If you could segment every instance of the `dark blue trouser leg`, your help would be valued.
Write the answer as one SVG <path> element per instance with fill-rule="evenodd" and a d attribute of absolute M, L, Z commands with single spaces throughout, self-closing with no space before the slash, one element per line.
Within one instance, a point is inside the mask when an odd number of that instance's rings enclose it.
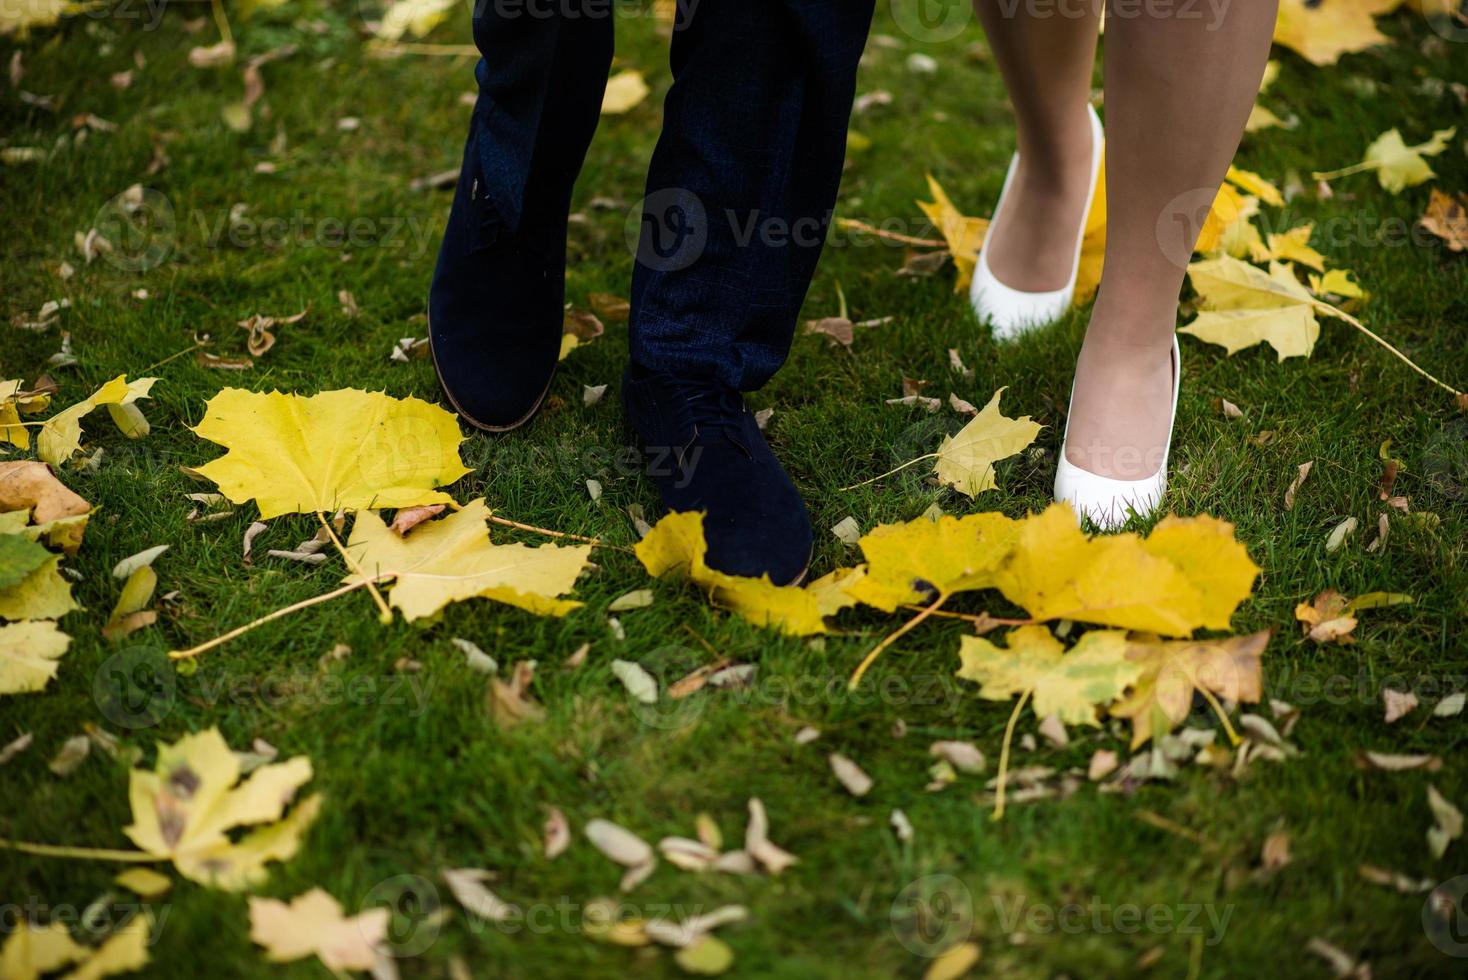
<path fill-rule="evenodd" d="M 672 48 L 673 85 L 666 100 L 664 127 L 650 167 L 642 238 L 632 289 L 631 358 L 647 369 L 710 375 L 741 391 L 759 388 L 774 374 L 788 353 L 796 319 L 821 251 L 840 179 L 857 66 L 871 21 L 873 0 L 682 0 Z"/>
<path fill-rule="evenodd" d="M 612 5 L 603 0 L 507 3 L 502 0 L 476 0 L 473 23 L 474 41 L 483 56 L 475 69 L 479 88 L 474 131 L 485 176 L 485 191 L 505 230 L 535 238 L 539 228 L 563 226 L 574 182 L 596 128 L 614 45 Z"/>

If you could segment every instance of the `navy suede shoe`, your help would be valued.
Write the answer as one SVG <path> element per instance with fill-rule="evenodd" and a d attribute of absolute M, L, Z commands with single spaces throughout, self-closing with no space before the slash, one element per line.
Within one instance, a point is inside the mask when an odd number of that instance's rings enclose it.
<path fill-rule="evenodd" d="M 728 574 L 753 577 L 768 575 L 776 585 L 795 584 L 804 578 L 812 550 L 812 529 L 804 501 L 770 449 L 739 392 L 711 379 L 676 376 L 629 365 L 623 379 L 623 404 L 647 470 L 670 512 L 703 511 L 708 566 Z"/>
<path fill-rule="evenodd" d="M 485 192 L 478 148 L 472 130 L 429 295 L 429 340 L 435 368 L 447 398 L 461 417 L 474 426 L 490 432 L 508 431 L 528 422 L 546 397 L 559 357 L 563 318 L 565 243 L 565 214 L 558 228 L 539 227 L 536 239 L 504 230 Z"/>

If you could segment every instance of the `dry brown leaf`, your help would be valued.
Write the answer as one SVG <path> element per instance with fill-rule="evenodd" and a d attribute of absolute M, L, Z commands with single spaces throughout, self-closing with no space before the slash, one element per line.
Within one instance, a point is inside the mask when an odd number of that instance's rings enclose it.
<path fill-rule="evenodd" d="M 1443 240 L 1450 251 L 1457 252 L 1468 250 L 1468 193 L 1452 196 L 1433 187 L 1426 211 L 1420 220 L 1422 227 Z"/>

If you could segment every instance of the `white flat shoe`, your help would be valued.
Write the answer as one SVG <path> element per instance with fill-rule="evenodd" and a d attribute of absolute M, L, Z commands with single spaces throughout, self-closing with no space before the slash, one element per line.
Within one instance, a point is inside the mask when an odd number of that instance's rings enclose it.
<path fill-rule="evenodd" d="M 1093 140 L 1090 186 L 1092 191 L 1087 200 L 1078 231 L 1069 279 L 1065 286 L 1054 291 L 1028 292 L 1014 289 L 999 281 L 988 264 L 988 248 L 980 249 L 970 291 L 970 301 L 981 321 L 991 323 L 996 339 L 1006 340 L 1059 319 L 1070 307 L 1073 302 L 1085 231 L 1094 198 L 1094 189 L 1103 157 L 1104 134 L 1101 122 L 1094 109 L 1087 105 Z M 1003 213 L 1006 198 L 1020 158 L 1017 153 L 1013 157 L 990 226 L 991 233 Z"/>
<path fill-rule="evenodd" d="M 1066 456 L 1069 422 L 1068 418 L 1057 469 L 1054 493 L 1055 501 L 1069 503 L 1076 512 L 1078 521 L 1088 520 L 1100 530 L 1114 530 L 1124 524 L 1133 515 L 1144 518 L 1150 515 L 1160 503 L 1166 490 L 1168 466 L 1181 377 L 1180 350 L 1175 336 L 1172 344 L 1173 383 L 1172 412 L 1167 443 L 1159 471 L 1150 477 L 1134 481 L 1121 480 L 1100 476 L 1072 464 Z"/>

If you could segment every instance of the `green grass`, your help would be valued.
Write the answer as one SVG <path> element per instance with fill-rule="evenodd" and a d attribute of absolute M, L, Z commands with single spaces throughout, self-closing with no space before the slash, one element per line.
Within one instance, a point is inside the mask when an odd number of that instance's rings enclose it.
<path fill-rule="evenodd" d="M 930 623 L 896 646 L 855 699 L 839 683 L 893 620 L 856 612 L 823 644 L 787 639 L 710 608 L 694 589 L 658 581 L 652 608 L 623 614 L 624 642 L 607 629 L 605 605 L 648 581 L 630 554 L 606 550 L 576 592 L 588 607 L 558 621 L 483 602 L 460 603 L 430 627 L 380 626 L 363 595 L 267 626 L 182 673 L 159 725 L 134 731 L 110 722 L 92 694 L 119 649 L 162 654 L 331 587 L 339 569 L 239 559 L 250 506 L 217 523 L 185 523 L 195 483 L 178 471 L 217 454 L 187 430 L 222 385 L 308 392 L 350 386 L 439 399 L 430 365 L 387 362 L 396 338 L 423 334 L 424 297 L 449 198 L 407 183 L 457 164 L 472 78 L 469 59 L 367 57 L 354 5 L 300 4 L 234 21 L 245 56 L 293 42 L 298 52 L 263 69 L 267 92 L 248 134 L 225 128 L 220 109 L 242 97 L 239 71 L 190 69 L 186 50 L 215 36 L 184 31 L 203 5 L 168 10 L 155 32 L 136 19 L 80 17 L 25 44 L 25 90 L 57 97 L 56 113 L 3 97 L 5 143 L 47 147 L 48 161 L 3 169 L 3 315 L 8 321 L 62 295 L 79 367 L 54 371 L 67 405 L 117 373 L 158 375 L 148 439 L 127 443 L 99 415 L 86 429 L 105 455 L 96 470 L 67 469 L 66 482 L 101 507 L 72 566 L 83 611 L 62 623 L 77 639 L 46 693 L 0 700 L 0 741 L 30 730 L 36 745 L 0 770 L 0 836 L 120 848 L 129 817 L 125 766 L 97 752 L 67 779 L 45 767 L 64 739 L 96 723 L 151 760 L 154 742 L 215 725 L 239 748 L 257 736 L 312 762 L 327 805 L 298 857 L 275 868 L 263 893 L 286 898 L 319 884 L 353 911 L 398 875 L 423 876 L 453 912 L 403 976 L 446 978 L 456 957 L 477 977 L 678 976 L 667 952 L 600 946 L 561 924 L 511 935 L 465 921 L 436 875 L 444 867 L 493 867 L 498 894 L 529 909 L 615 894 L 619 871 L 578 836 L 586 820 L 609 817 L 650 839 L 691 833 L 699 811 L 740 839 L 749 796 L 765 800 L 775 840 L 801 859 L 782 877 L 693 876 L 666 865 L 625 900 L 640 909 L 747 904 L 751 921 L 723 930 L 743 976 L 919 976 L 927 963 L 900 942 L 892 905 L 925 875 L 955 875 L 970 893 L 985 976 L 1130 976 L 1139 957 L 1159 948 L 1152 976 L 1330 976 L 1302 947 L 1317 935 L 1371 960 L 1375 977 L 1453 976 L 1462 969 L 1423 935 L 1421 900 L 1361 882 L 1361 861 L 1444 881 L 1465 870 L 1462 841 L 1434 862 L 1425 845 L 1427 782 L 1468 806 L 1462 718 L 1382 724 L 1381 686 L 1463 687 L 1466 673 L 1468 420 L 1435 390 L 1347 327 L 1329 321 L 1313 358 L 1282 363 L 1257 348 L 1232 357 L 1187 339 L 1171 507 L 1230 519 L 1265 572 L 1235 626 L 1278 629 L 1266 655 L 1267 694 L 1301 705 L 1297 760 L 1259 763 L 1238 778 L 1194 769 L 1125 797 L 1095 791 L 1019 807 L 992 823 L 973 776 L 936 795 L 924 792 L 930 740 L 971 738 L 994 760 L 1009 710 L 951 681 L 962 623 Z M 829 248 L 806 306 L 808 316 L 833 314 L 839 281 L 856 319 L 894 315 L 892 324 L 859 334 L 854 356 L 800 335 L 787 367 L 752 403 L 776 410 L 768 435 L 808 499 L 817 528 L 817 572 L 855 559 L 826 529 L 850 514 L 866 529 L 942 507 L 1021 514 L 1045 505 L 1083 313 L 1012 348 L 996 348 L 951 289 L 951 271 L 926 281 L 894 278 L 901 252 L 881 246 Z M 895 101 L 855 120 L 872 145 L 850 157 L 839 211 L 871 221 L 916 217 L 929 170 L 971 214 L 991 209 L 1013 141 L 1002 85 L 973 28 L 953 43 L 870 47 L 859 90 L 890 89 Z M 469 438 L 460 501 L 482 493 L 502 515 L 628 545 L 636 536 L 625 508 L 656 505 L 650 485 L 612 464 L 622 434 L 616 395 L 584 408 L 580 386 L 616 382 L 626 350 L 622 325 L 565 363 L 550 410 L 504 439 Z M 1267 103 L 1300 125 L 1248 137 L 1238 163 L 1275 180 L 1356 161 L 1372 137 L 1395 125 L 1413 142 L 1463 116 L 1460 101 L 1429 79 L 1468 80 L 1468 53 L 1406 15 L 1385 22 L 1395 44 L 1320 70 L 1288 54 Z M 1320 247 L 1373 293 L 1361 316 L 1438 376 L 1467 382 L 1468 264 L 1436 246 L 1391 240 L 1423 211 L 1427 185 L 1391 197 L 1363 175 L 1288 205 L 1293 220 L 1344 219 L 1352 230 Z M 567 298 L 628 290 L 625 208 L 591 209 L 593 196 L 636 202 L 668 82 L 664 40 L 647 17 L 620 22 L 620 59 L 647 72 L 654 97 L 601 127 L 578 190 Z M 1036 452 L 1001 466 L 1002 489 L 972 502 L 905 474 L 850 493 L 839 489 L 929 449 L 957 420 L 885 405 L 907 374 L 977 402 L 1007 384 L 1006 409 L 1045 423 Z M 271 966 L 250 943 L 244 898 L 181 882 L 167 898 L 150 976 L 325 976 L 318 962 Z M 136 182 L 166 194 L 178 218 L 177 248 L 164 264 L 138 275 L 81 261 L 71 241 L 107 200 Z M 714 654 L 759 664 L 758 692 L 701 696 L 686 726 L 641 722 L 608 668 L 615 657 L 639 660 L 670 681 Z M 109 889 L 112 865 L 0 854 L 4 930 L 27 902 L 81 908 Z M 546 721 L 503 732 L 487 716 L 483 683 L 449 641 L 470 637 L 503 663 L 535 658 Z M 161 542 L 161 590 L 179 594 L 158 625 L 114 646 L 98 635 L 116 595 L 115 561 Z M 1364 614 L 1355 646 L 1317 647 L 1300 639 L 1292 608 L 1324 588 L 1412 593 L 1417 603 Z M 209 242 L 207 232 L 241 202 L 252 219 L 367 221 L 373 232 L 350 246 Z M 207 333 L 216 354 L 242 355 L 241 317 L 309 308 L 252 371 L 229 375 L 173 356 Z M 1382 446 L 1407 464 L 1396 486 L 1436 527 L 1396 520 L 1386 550 L 1368 555 Z M 0 376 L 35 378 L 60 338 L 1 327 Z M 1106 928 L 1121 905 L 1228 916 L 1223 929 Z M 1017 763 L 1083 768 L 1095 747 L 1126 747 L 1111 730 L 1074 733 L 1070 747 L 1018 753 Z M 1353 763 L 1358 749 L 1440 753 L 1442 772 L 1366 773 Z M 544 804 L 563 807 L 578 841 L 554 862 L 538 851 Z M 862 801 L 839 790 L 824 759 L 834 749 L 858 759 L 877 783 Z M 1016 904 L 1087 909 L 1078 931 L 1003 919 Z M 1271 877 L 1254 875 L 1262 840 L 1282 823 L 1292 835 L 1294 862 Z M 289 547 L 313 532 L 311 519 L 280 518 L 256 547 Z M 1468 186 L 1461 136 L 1434 164 L 1445 190 Z M 68 120 L 88 111 L 119 124 L 79 142 Z M 1326 534 L 1349 515 L 1363 528 L 1340 552 L 1325 553 Z M 1207 839 L 1202 846 L 1137 818 L 1149 809 Z M 1316 463 L 1293 511 L 1282 500 L 1299 462 Z M 887 827 L 894 806 L 909 814 L 917 835 L 901 846 Z M 928 77 L 904 69 L 908 53 L 927 50 L 941 67 Z M 966 384 L 948 373 L 950 346 L 978 373 Z M 170 166 L 149 175 L 155 136 L 163 136 Z M 467 42 L 462 15 L 432 40 Z M 560 662 L 589 641 L 587 665 L 567 672 Z M 126 92 L 108 81 L 147 56 Z M 825 733 L 813 746 L 792 741 L 805 723 Z M 353 292 L 362 314 L 342 314 L 337 291 Z M 1212 406 L 1219 396 L 1245 411 L 1231 422 Z M 353 654 L 324 667 L 320 656 L 343 642 Z M 982 594 L 954 604 L 975 613 L 994 600 Z M 401 657 L 422 661 L 421 674 L 395 673 Z M 593 504 L 582 487 L 593 476 L 606 490 Z M 883 7 L 876 30 L 900 37 Z"/>

